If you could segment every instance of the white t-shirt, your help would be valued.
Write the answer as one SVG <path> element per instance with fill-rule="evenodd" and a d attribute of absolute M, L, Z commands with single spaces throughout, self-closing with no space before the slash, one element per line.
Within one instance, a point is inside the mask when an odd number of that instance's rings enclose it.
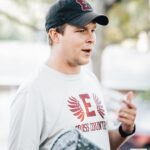
<path fill-rule="evenodd" d="M 100 86 L 95 76 L 90 71 L 82 70 L 79 74 L 73 75 L 67 75 L 56 71 L 52 69 L 45 65 L 43 65 L 25 84 L 20 87 L 11 105 L 11 120 L 10 124 L 9 145 L 9 150 L 60 150 L 59 146 L 67 143 L 68 148 L 71 144 L 71 141 L 67 141 L 63 139 L 73 140 L 71 138 L 80 137 L 75 135 L 80 134 L 83 139 L 85 139 L 100 149 L 106 150 L 110 150 L 110 146 L 109 142 L 107 122 L 107 113 L 104 104 Z M 65 150 L 73 150 L 73 148 L 69 148 Z"/>

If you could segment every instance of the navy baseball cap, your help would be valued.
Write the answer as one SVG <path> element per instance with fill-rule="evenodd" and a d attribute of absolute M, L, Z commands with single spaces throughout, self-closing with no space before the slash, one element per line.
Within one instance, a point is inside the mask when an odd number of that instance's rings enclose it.
<path fill-rule="evenodd" d="M 46 19 L 45 26 L 47 33 L 51 27 L 52 28 L 62 25 L 66 23 L 76 26 L 81 27 L 83 27 L 89 23 L 93 21 L 101 25 L 107 25 L 109 21 L 107 17 L 108 16 L 98 14 L 94 12 L 93 13 L 93 9 L 89 3 L 85 0 L 59 0 L 53 4 L 50 8 L 47 14 Z"/>

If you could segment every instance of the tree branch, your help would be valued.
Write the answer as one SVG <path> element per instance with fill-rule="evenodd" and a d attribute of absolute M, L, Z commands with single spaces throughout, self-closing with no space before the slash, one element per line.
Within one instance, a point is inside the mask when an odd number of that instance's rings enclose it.
<path fill-rule="evenodd" d="M 25 26 L 31 29 L 36 31 L 41 29 L 39 29 L 39 28 L 33 25 L 18 19 L 14 16 L 9 14 L 10 13 L 5 12 L 1 10 L 0 11 L 0 15 L 2 15 L 9 19 L 9 20 L 13 20 L 12 21 L 24 26 Z"/>

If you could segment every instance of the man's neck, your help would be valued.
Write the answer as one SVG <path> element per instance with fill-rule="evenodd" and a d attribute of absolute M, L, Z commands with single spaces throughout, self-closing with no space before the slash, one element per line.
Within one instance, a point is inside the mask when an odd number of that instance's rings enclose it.
<path fill-rule="evenodd" d="M 78 74 L 80 72 L 80 68 L 82 67 L 78 66 L 75 66 L 68 64 L 64 62 L 59 59 L 53 58 L 51 55 L 46 64 L 51 68 L 52 68 L 62 73 L 67 74 Z"/>

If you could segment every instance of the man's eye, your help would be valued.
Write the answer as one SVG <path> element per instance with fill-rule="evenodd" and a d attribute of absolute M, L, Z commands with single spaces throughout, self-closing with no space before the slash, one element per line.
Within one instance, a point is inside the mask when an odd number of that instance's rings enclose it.
<path fill-rule="evenodd" d="M 84 29 L 80 29 L 80 30 L 77 31 L 79 32 L 84 32 L 85 30 Z"/>
<path fill-rule="evenodd" d="M 97 30 L 93 29 L 92 32 L 95 32 Z"/>

